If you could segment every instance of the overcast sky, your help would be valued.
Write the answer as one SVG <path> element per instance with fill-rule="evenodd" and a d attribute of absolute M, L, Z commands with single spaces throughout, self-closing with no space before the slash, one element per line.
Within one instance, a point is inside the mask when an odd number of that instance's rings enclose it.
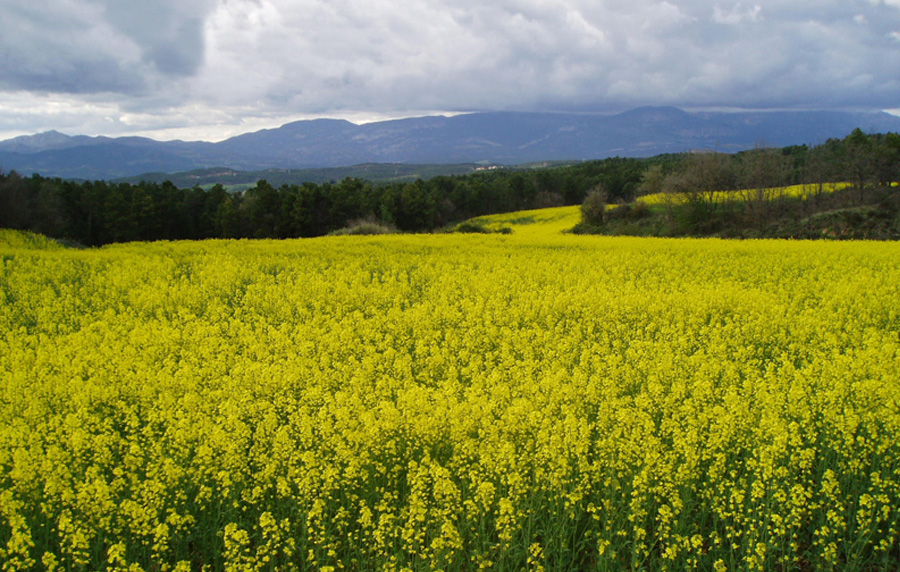
<path fill-rule="evenodd" d="M 675 105 L 683 108 L 900 109 L 900 0 L 765 0 L 746 2 L 723 0 L 145 0 L 0 0 L 3 28 L 0 38 L 0 139 L 54 129 L 70 134 L 106 135 L 143 134 L 162 139 L 219 140 L 232 135 L 310 117 L 342 117 L 358 123 L 380 118 L 486 110 L 619 111 L 642 105 Z"/>

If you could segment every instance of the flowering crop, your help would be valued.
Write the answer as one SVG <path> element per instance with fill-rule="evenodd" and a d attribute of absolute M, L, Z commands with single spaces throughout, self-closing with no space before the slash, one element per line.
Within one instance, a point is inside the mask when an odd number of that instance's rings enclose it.
<path fill-rule="evenodd" d="M 758 198 L 763 198 L 767 200 L 772 200 L 776 198 L 793 198 L 805 200 L 818 195 L 829 194 L 850 187 L 849 183 L 841 182 L 839 183 L 817 183 L 793 185 L 782 187 L 775 187 L 760 189 L 745 189 L 725 191 L 715 191 L 709 198 L 712 202 L 721 203 L 733 201 L 742 202 Z M 683 204 L 691 198 L 683 193 L 672 193 L 660 192 L 639 197 L 637 201 L 649 206 L 654 205 Z M 617 205 L 608 205 L 608 208 L 613 208 Z"/>
<path fill-rule="evenodd" d="M 516 229 L 513 235 L 334 237 L 307 240 L 124 244 L 93 250 L 29 247 L 6 237 L 0 251 L 0 558 L 4 570 L 686 570 L 896 569 L 900 556 L 900 250 L 897 244 L 642 239 L 560 235 L 557 228 L 575 209 L 498 218 Z"/>

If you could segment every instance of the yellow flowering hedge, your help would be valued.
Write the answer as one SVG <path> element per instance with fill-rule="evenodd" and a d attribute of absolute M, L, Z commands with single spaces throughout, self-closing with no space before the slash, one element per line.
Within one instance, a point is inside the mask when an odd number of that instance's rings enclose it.
<path fill-rule="evenodd" d="M 557 226 L 578 208 L 545 216 L 534 213 L 497 219 L 515 230 L 512 235 L 337 237 L 290 241 L 221 241 L 116 245 L 96 250 L 41 248 L 8 238 L 0 242 L 0 558 L 3 570 L 187 571 L 192 570 L 724 570 L 897 569 L 900 554 L 900 249 L 897 244 L 643 239 L 560 235 Z"/>

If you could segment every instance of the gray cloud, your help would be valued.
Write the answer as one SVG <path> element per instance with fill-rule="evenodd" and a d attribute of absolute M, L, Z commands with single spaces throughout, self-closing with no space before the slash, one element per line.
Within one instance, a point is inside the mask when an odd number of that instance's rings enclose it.
<path fill-rule="evenodd" d="M 141 49 L 143 60 L 151 64 L 164 74 L 187 75 L 195 73 L 204 60 L 204 21 L 215 5 L 214 0 L 159 0 L 144 2 L 124 2 L 120 0 L 103 0 L 107 22 L 120 33 L 134 41 Z"/>
<path fill-rule="evenodd" d="M 867 1 L 826 4 L 810 12 L 805 3 L 673 2 L 650 0 L 615 2 L 505 0 L 489 4 L 458 2 L 414 2 L 397 11 L 395 3 L 374 0 L 361 7 L 345 2 L 264 2 L 242 5 L 247 13 L 236 19 L 234 9 L 219 13 L 212 23 L 215 35 L 232 40 L 216 47 L 206 79 L 226 78 L 234 70 L 245 69 L 247 59 L 261 62 L 256 82 L 280 101 L 311 109 L 345 106 L 384 109 L 432 106 L 443 108 L 561 106 L 625 106 L 635 103 L 668 103 L 682 105 L 737 105 L 759 107 L 805 105 L 883 106 L 897 104 L 894 77 L 900 76 L 900 59 L 891 24 L 897 24 L 898 9 Z"/>
<path fill-rule="evenodd" d="M 100 90 L 123 90 L 142 83 L 140 75 L 133 73 L 127 64 L 134 61 L 137 51 L 135 46 L 122 38 L 107 33 L 99 22 L 101 14 L 97 7 L 88 4 L 55 6 L 46 1 L 36 0 L 32 2 L 4 2 L 2 8 L 4 16 L 4 33 L 0 38 L 0 85 L 5 89 L 29 89 L 43 91 L 81 92 Z"/>
<path fill-rule="evenodd" d="M 32 0 L 25 2 L 2 0 L 0 6 L 4 15 L 4 33 L 0 38 L 0 86 L 6 90 L 18 89 L 45 92 L 80 93 L 114 92 L 133 94 L 155 88 L 162 78 L 195 74 L 202 63 L 204 55 L 204 21 L 215 2 L 178 0 L 158 0 L 134 3 L 115 0 L 58 2 L 47 0 Z"/>
<path fill-rule="evenodd" d="M 435 110 L 532 109 L 610 110 L 650 104 L 690 107 L 803 108 L 900 108 L 900 0 L 822 0 L 812 7 L 804 0 L 501 0 L 405 0 L 148 0 L 139 4 L 117 0 L 72 0 L 50 6 L 50 0 L 0 0 L 7 24 L 0 45 L 0 90 L 66 94 L 107 94 L 106 105 L 146 127 L 175 124 L 188 114 L 234 125 L 247 118 L 406 112 Z"/>

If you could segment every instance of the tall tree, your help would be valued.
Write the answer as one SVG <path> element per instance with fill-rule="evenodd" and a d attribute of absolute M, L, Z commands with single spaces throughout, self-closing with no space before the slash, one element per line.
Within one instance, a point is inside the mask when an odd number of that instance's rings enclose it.
<path fill-rule="evenodd" d="M 791 166 L 790 161 L 780 150 L 766 147 L 758 147 L 751 151 L 741 154 L 737 177 L 737 185 L 741 190 L 745 204 L 751 215 L 759 221 L 766 216 L 772 202 L 782 196 L 790 174 Z"/>
<path fill-rule="evenodd" d="M 873 143 L 870 137 L 859 128 L 857 128 L 843 140 L 844 155 L 843 153 L 845 172 L 848 178 L 854 185 L 858 192 L 858 199 L 861 204 L 864 200 L 866 188 L 873 178 L 875 170 L 874 166 Z"/>

